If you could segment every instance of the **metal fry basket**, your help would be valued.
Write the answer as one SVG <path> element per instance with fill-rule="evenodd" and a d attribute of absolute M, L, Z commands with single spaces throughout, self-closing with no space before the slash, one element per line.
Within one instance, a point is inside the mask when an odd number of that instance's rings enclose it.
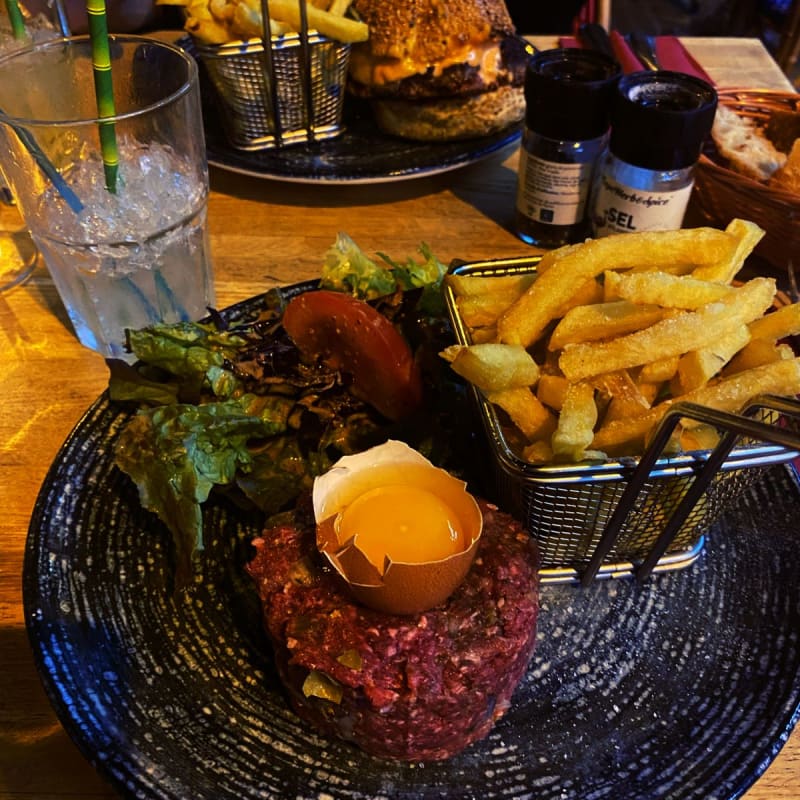
<path fill-rule="evenodd" d="M 239 150 L 253 151 L 333 138 L 342 132 L 342 113 L 351 45 L 331 40 L 313 31 L 271 37 L 271 47 L 264 48 L 262 38 L 211 46 L 195 43 L 194 48 L 215 91 L 223 129 L 231 144 Z"/>
<path fill-rule="evenodd" d="M 528 463 L 516 453 L 506 435 L 503 419 L 477 389 L 471 387 L 474 403 L 488 442 L 496 502 L 523 522 L 540 546 L 542 582 L 590 582 L 594 579 L 631 575 L 644 578 L 651 573 L 683 568 L 694 562 L 703 549 L 705 535 L 720 515 L 772 465 L 785 463 L 798 456 L 800 437 L 794 417 L 800 416 L 800 403 L 779 398 L 757 398 L 740 416 L 682 403 L 666 415 L 646 452 L 640 457 L 573 464 L 540 465 Z M 674 427 L 687 416 L 723 431 L 718 445 L 712 450 L 686 452 L 672 457 L 663 453 Z M 451 267 L 453 274 L 487 277 L 535 272 L 538 257 L 458 264 Z M 457 343 L 471 344 L 470 333 L 460 316 L 452 289 L 445 287 L 445 296 Z"/>

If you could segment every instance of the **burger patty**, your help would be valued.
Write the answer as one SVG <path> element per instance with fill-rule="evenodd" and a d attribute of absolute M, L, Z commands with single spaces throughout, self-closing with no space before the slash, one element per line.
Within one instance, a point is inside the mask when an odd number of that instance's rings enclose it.
<path fill-rule="evenodd" d="M 508 709 L 513 691 L 524 674 L 534 648 L 538 607 L 538 551 L 532 538 L 509 516 L 481 500 L 485 524 L 474 563 L 464 582 L 443 605 L 413 616 L 386 615 L 354 602 L 343 580 L 318 554 L 310 502 L 295 511 L 293 522 L 268 529 L 255 541 L 256 555 L 246 568 L 256 583 L 262 603 L 265 627 L 273 646 L 277 668 L 295 712 L 322 733 L 348 740 L 377 756 L 408 760 L 432 760 L 448 758 L 487 734 L 495 721 Z"/>
<path fill-rule="evenodd" d="M 433 65 L 424 73 L 415 74 L 401 80 L 379 85 L 368 86 L 350 78 L 347 85 L 353 95 L 366 98 L 387 98 L 416 101 L 435 98 L 469 96 L 495 90 L 503 86 L 523 86 L 527 61 L 529 57 L 523 40 L 515 36 L 505 36 L 500 43 L 502 67 L 488 83 L 485 74 L 479 67 L 464 63 L 451 65 L 436 75 Z"/>

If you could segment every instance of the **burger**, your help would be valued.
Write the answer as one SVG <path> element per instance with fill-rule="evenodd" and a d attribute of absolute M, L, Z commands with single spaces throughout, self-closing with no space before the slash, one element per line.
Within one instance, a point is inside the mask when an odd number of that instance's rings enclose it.
<path fill-rule="evenodd" d="M 369 40 L 352 46 L 347 87 L 351 93 L 371 101 L 377 123 L 385 132 L 410 139 L 447 141 L 488 135 L 519 122 L 524 116 L 523 86 L 529 46 L 517 36 L 504 0 L 398 0 L 354 0 L 353 11 L 369 26 Z"/>

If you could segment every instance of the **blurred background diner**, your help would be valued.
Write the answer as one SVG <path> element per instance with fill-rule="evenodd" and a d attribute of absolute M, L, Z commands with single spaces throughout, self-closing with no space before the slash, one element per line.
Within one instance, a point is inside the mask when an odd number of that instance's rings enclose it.
<path fill-rule="evenodd" d="M 523 34 L 555 34 L 572 32 L 581 22 L 601 19 L 606 8 L 611 27 L 623 34 L 638 30 L 653 35 L 716 36 L 739 36 L 759 38 L 797 86 L 800 81 L 797 52 L 800 48 L 800 0 L 654 0 L 644 3 L 634 0 L 615 0 L 604 3 L 597 0 L 569 0 L 559 3 L 541 3 L 534 0 L 509 0 L 507 5 L 517 30 Z M 182 27 L 182 9 L 171 5 L 159 5 L 152 0 L 107 0 L 109 30 L 119 32 L 138 32 Z M 87 19 L 84 0 L 62 0 L 72 33 L 86 33 Z M 53 0 L 25 0 L 25 5 L 32 14 L 46 12 Z"/>
<path fill-rule="evenodd" d="M 611 28 L 625 34 L 637 31 L 655 35 L 711 36 L 738 36 L 759 38 L 795 82 L 800 78 L 797 66 L 800 32 L 800 2 L 796 0 L 673 0 L 611 0 L 607 3 L 590 0 L 586 2 L 574 1 L 547 5 L 529 0 L 508 0 L 507 5 L 518 31 L 524 34 L 566 33 L 577 27 L 581 22 L 601 18 L 603 6 L 607 6 Z"/>
<path fill-rule="evenodd" d="M 507 5 L 517 30 L 523 34 L 555 34 L 572 32 L 581 22 L 599 19 L 606 7 L 611 27 L 623 34 L 638 30 L 653 35 L 716 36 L 742 36 L 759 38 L 795 83 L 800 79 L 797 63 L 800 44 L 800 0 L 654 0 L 644 3 L 634 0 L 615 0 L 604 3 L 597 0 L 569 0 L 559 3 L 541 3 L 534 0 L 508 0 Z M 152 0 L 107 0 L 109 30 L 119 32 L 138 32 L 182 27 L 182 12 L 177 6 L 157 4 Z M 67 19 L 73 33 L 86 33 L 87 19 L 84 0 L 63 0 Z M 53 0 L 25 0 L 25 5 L 32 14 L 46 12 Z"/>
<path fill-rule="evenodd" d="M 109 30 L 113 32 L 137 32 L 162 27 L 167 28 L 180 26 L 180 17 L 174 14 L 174 8 L 167 6 L 159 6 L 152 0 L 107 0 L 106 7 Z M 64 0 L 63 4 L 70 30 L 74 34 L 86 33 L 88 29 L 86 6 L 85 0 Z M 24 5 L 31 14 L 45 13 L 52 17 L 51 8 L 53 4 L 52 0 L 25 0 Z"/>

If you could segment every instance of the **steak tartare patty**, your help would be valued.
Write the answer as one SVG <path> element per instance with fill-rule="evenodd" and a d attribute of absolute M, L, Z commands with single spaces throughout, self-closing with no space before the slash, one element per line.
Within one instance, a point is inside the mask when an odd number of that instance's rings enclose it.
<path fill-rule="evenodd" d="M 480 500 L 485 525 L 472 568 L 461 585 L 444 604 L 412 616 L 389 615 L 364 607 L 352 599 L 342 578 L 323 561 L 316 548 L 315 523 L 310 503 L 300 504 L 291 522 L 268 529 L 254 543 L 257 553 L 247 568 L 257 585 L 263 608 L 265 627 L 273 646 L 277 667 L 295 712 L 320 732 L 350 741 L 373 755 L 408 761 L 445 759 L 485 736 L 509 706 L 512 694 L 524 674 L 534 648 L 538 607 L 538 552 L 534 541 L 513 518 Z"/>

